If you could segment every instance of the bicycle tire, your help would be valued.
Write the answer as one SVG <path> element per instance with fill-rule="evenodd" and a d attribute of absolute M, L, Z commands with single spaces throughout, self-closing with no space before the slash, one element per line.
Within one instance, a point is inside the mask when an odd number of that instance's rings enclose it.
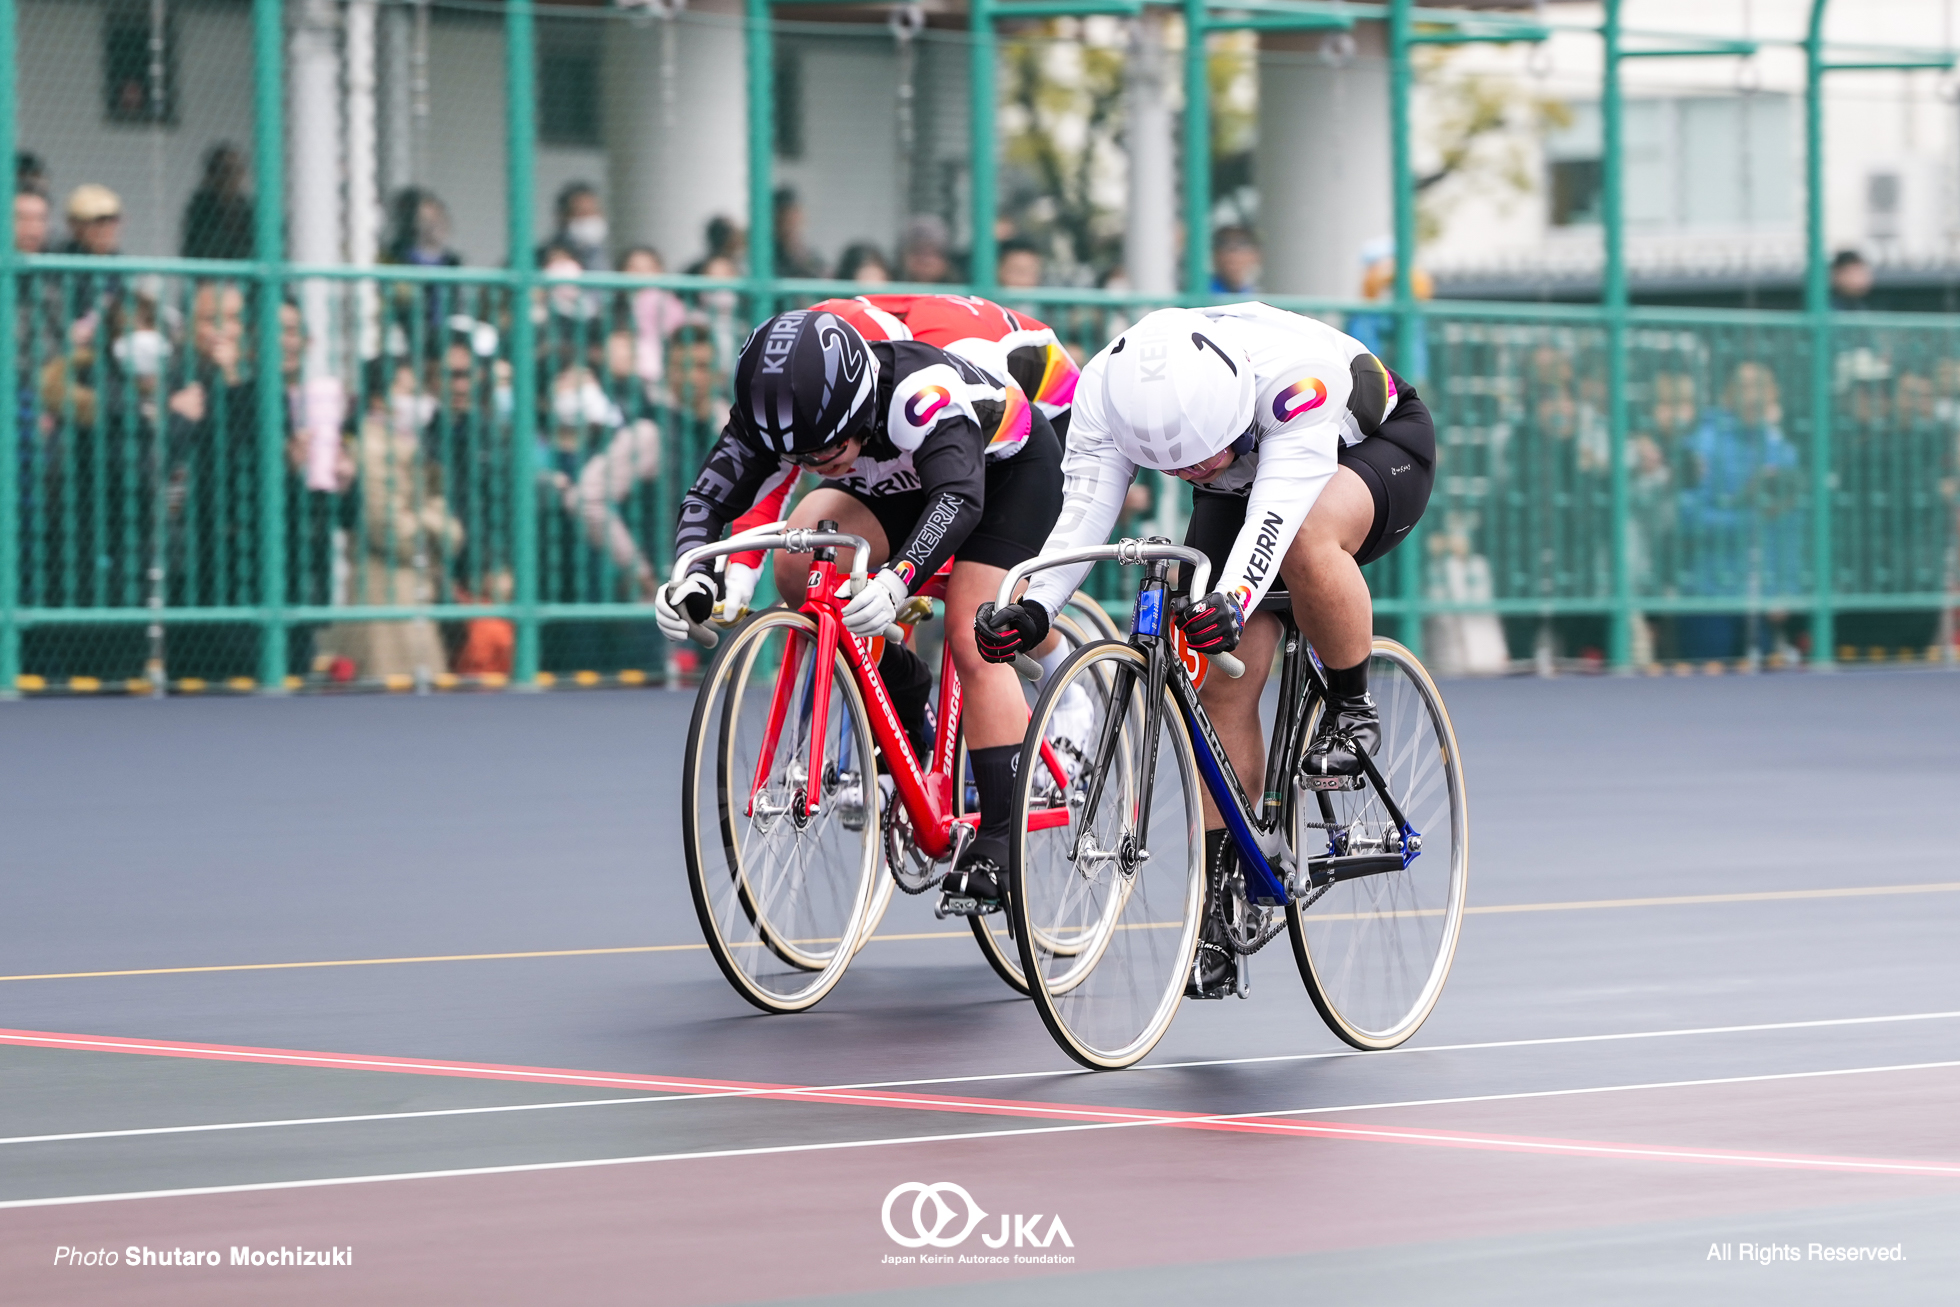
<path fill-rule="evenodd" d="M 1390 792 L 1424 842 L 1421 851 L 1403 870 L 1334 883 L 1303 911 L 1297 903 L 1288 906 L 1288 925 L 1296 960 L 1312 1001 L 1331 1031 L 1351 1046 L 1369 1051 L 1395 1047 L 1415 1033 L 1440 999 L 1459 939 L 1467 885 L 1469 837 L 1467 798 L 1457 741 L 1439 691 L 1418 659 L 1400 643 L 1375 639 L 1368 680 L 1382 720 L 1382 742 L 1374 760 Z M 1374 788 L 1317 795 L 1301 789 L 1296 774 L 1289 786 L 1288 830 L 1301 861 L 1330 845 L 1327 832 L 1307 822 L 1360 823 L 1359 838 L 1374 839 L 1393 825 Z M 1301 738 L 1310 740 L 1325 703 L 1316 703 Z"/>
<path fill-rule="evenodd" d="M 799 672 L 788 692 L 782 728 L 763 788 L 753 789 L 782 660 L 795 655 L 807 670 L 815 641 L 815 622 L 798 612 L 773 609 L 752 616 L 725 640 L 702 682 L 689 731 L 683 778 L 683 837 L 692 896 L 710 953 L 735 990 L 761 1010 L 780 1013 L 805 1010 L 823 998 L 840 980 L 863 933 L 882 846 L 875 791 L 867 774 L 848 770 L 852 759 L 867 765 L 874 755 L 867 710 L 841 651 L 835 658 L 828 711 L 826 760 L 818 813 L 800 817 L 807 788 L 807 735 L 812 680 Z M 855 816 L 850 804 L 853 779 L 857 787 Z"/>
<path fill-rule="evenodd" d="M 1005 922 L 1005 911 L 966 918 L 983 954 L 996 974 L 1017 993 L 1025 996 L 1029 993 L 1017 944 Z M 1070 644 L 1070 653 L 1099 638 L 1100 627 L 1093 624 L 1095 616 L 1107 623 L 1099 607 L 1093 609 L 1094 618 L 1077 611 L 1075 601 L 1071 600 L 1070 606 L 1055 618 L 1051 626 Z M 962 737 L 955 762 L 955 775 L 962 779 L 955 792 L 955 812 L 966 812 L 966 744 Z M 1027 685 L 1031 700 L 1038 701 L 1040 692 L 1032 685 Z M 1075 598 L 1088 599 L 1079 593 Z"/>
<path fill-rule="evenodd" d="M 1153 688 L 1161 698 L 1157 740 L 1145 741 L 1144 654 L 1125 642 L 1103 641 L 1081 648 L 1059 669 L 1037 704 L 1018 769 L 1008 889 L 1024 974 L 1041 979 L 1030 993 L 1046 1027 L 1068 1056 L 1093 1070 L 1131 1066 L 1154 1048 L 1174 1019 L 1195 950 L 1203 890 L 1202 788 L 1191 738 L 1168 686 Z M 1107 674 L 1111 690 L 1101 697 L 1096 745 L 1070 780 L 1070 835 L 1083 834 L 1075 859 L 1030 843 L 1026 822 L 1043 776 L 1037 751 L 1057 706 L 1080 679 Z M 1157 765 L 1148 830 L 1135 830 L 1141 776 L 1153 743 Z M 1103 724 L 1117 713 L 1114 747 L 1099 795 L 1089 804 Z M 1070 948 L 1043 947 L 1043 940 L 1068 942 Z"/>

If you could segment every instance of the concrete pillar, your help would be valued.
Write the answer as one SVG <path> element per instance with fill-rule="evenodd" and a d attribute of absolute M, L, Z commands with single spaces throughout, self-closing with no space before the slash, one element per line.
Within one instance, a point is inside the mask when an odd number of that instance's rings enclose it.
<path fill-rule="evenodd" d="M 650 243 L 660 250 L 671 271 L 677 271 L 704 252 L 704 229 L 711 216 L 725 213 L 746 225 L 747 193 L 744 35 L 736 5 L 693 6 L 673 20 L 649 18 L 609 23 L 601 64 L 602 117 L 608 161 L 612 228 L 616 244 Z M 663 97 L 662 22 L 673 21 L 676 41 L 671 108 Z"/>
<path fill-rule="evenodd" d="M 376 7 L 374 0 L 351 0 L 346 9 L 346 63 L 344 119 L 347 135 L 347 257 L 352 264 L 371 265 L 377 255 L 380 206 L 377 193 L 379 166 L 377 132 Z"/>
<path fill-rule="evenodd" d="M 1321 34 L 1261 34 L 1259 126 L 1255 173 L 1260 196 L 1260 232 L 1263 248 L 1262 289 L 1271 293 L 1359 298 L 1362 245 L 1393 232 L 1389 139 L 1388 74 L 1382 24 L 1357 24 L 1353 55 L 1338 62 L 1321 57 Z"/>
<path fill-rule="evenodd" d="M 338 15 L 332 0 L 302 0 L 294 15 L 289 58 L 289 100 L 291 153 L 289 163 L 289 258 L 303 264 L 337 263 L 343 256 L 341 209 L 340 70 Z M 309 376 L 325 375 L 330 367 L 332 336 L 330 286 L 313 280 L 298 287 L 309 336 L 305 367 Z"/>
<path fill-rule="evenodd" d="M 1165 51 L 1164 34 L 1167 10 L 1149 9 L 1134 23 L 1129 65 L 1126 138 L 1129 164 L 1129 204 L 1126 219 L 1124 252 L 1125 268 L 1131 288 L 1139 292 L 1169 295 L 1177 290 L 1175 131 L 1172 97 L 1177 83 L 1177 68 Z"/>
<path fill-rule="evenodd" d="M 378 107 L 379 190 L 384 206 L 397 191 L 412 184 L 415 175 L 411 57 L 412 17 L 407 5 L 389 4 L 381 9 L 378 21 L 378 65 L 380 85 Z"/>

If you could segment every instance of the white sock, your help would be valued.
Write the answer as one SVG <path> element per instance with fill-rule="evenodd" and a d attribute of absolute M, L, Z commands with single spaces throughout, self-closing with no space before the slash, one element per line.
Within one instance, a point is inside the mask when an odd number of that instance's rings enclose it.
<path fill-rule="evenodd" d="M 1038 657 L 1043 671 L 1043 682 L 1049 681 L 1071 651 L 1065 642 L 1057 640 L 1054 650 Z"/>

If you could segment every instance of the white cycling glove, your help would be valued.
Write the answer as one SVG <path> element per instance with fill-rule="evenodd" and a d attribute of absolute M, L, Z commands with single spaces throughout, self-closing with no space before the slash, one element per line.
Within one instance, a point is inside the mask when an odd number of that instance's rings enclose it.
<path fill-rule="evenodd" d="M 873 574 L 862 591 L 852 598 L 841 614 L 843 624 L 851 634 L 862 637 L 871 637 L 882 633 L 893 621 L 899 608 L 909 597 L 909 590 L 893 571 L 887 568 Z"/>
<path fill-rule="evenodd" d="M 716 596 L 716 582 L 710 574 L 695 572 L 677 580 L 672 580 L 660 587 L 655 596 L 656 619 L 662 633 L 668 640 L 678 643 L 689 639 L 690 608 L 704 620 L 712 613 L 712 606 Z"/>
<path fill-rule="evenodd" d="M 748 613 L 760 576 L 760 570 L 731 561 L 723 574 L 723 594 L 714 611 L 714 619 L 722 625 L 733 625 Z"/>

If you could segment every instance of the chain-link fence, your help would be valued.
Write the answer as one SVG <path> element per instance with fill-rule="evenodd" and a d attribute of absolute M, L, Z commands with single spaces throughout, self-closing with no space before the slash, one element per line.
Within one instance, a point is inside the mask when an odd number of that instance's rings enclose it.
<path fill-rule="evenodd" d="M 1185 33 L 1175 15 L 1003 20 L 994 41 L 996 230 L 974 231 L 975 40 L 962 17 L 903 10 L 865 22 L 774 21 L 760 66 L 743 16 L 666 6 L 543 6 L 526 28 L 501 7 L 462 3 L 13 0 L 19 163 L 10 347 L 18 440 L 1 478 L 0 671 L 32 691 L 647 682 L 685 672 L 696 652 L 664 647 L 647 601 L 668 568 L 676 506 L 720 427 L 735 350 L 753 322 L 776 310 L 892 282 L 985 292 L 1053 326 L 1080 363 L 1153 306 L 1205 298 L 1178 285 Z M 1276 286 L 1320 280 L 1377 295 L 1372 302 L 1277 299 L 1345 326 L 1415 383 L 1438 417 L 1437 487 L 1423 528 L 1367 572 L 1383 630 L 1421 645 L 1446 672 L 1608 660 L 1620 631 L 1632 665 L 1772 665 L 1952 648 L 1960 333 L 1952 318 L 1637 309 L 1625 320 L 1585 307 L 1428 304 L 1404 343 L 1366 213 L 1304 242 L 1291 229 L 1333 179 L 1355 196 L 1387 185 L 1378 103 L 1391 73 L 1377 37 L 1212 31 L 1204 55 L 1214 296 L 1232 297 L 1261 267 Z M 1153 474 L 1127 501 L 1123 533 L 1181 535 L 1189 489 Z M 1090 584 L 1114 608 L 1135 579 L 1111 568 Z M 279 77 L 270 99 L 252 89 L 271 34 Z M 1620 331 L 1627 347 L 1619 414 L 1609 347 Z M 266 140 L 284 207 L 265 213 Z M 512 69 L 534 83 L 525 115 L 510 103 Z M 1829 650 L 1811 639 L 1820 610 L 1836 624 Z M 1339 127 L 1300 140 L 1295 119 Z"/>

